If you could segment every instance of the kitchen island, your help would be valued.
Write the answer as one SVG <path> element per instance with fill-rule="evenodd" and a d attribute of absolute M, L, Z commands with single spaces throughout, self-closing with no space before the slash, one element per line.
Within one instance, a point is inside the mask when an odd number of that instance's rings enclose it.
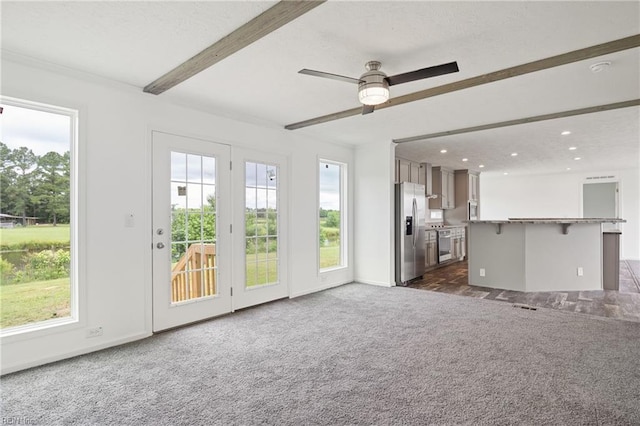
<path fill-rule="evenodd" d="M 468 221 L 469 267 L 469 285 L 528 292 L 603 290 L 603 224 L 626 222 L 621 219 L 593 218 L 511 218 L 507 220 L 476 220 Z"/>

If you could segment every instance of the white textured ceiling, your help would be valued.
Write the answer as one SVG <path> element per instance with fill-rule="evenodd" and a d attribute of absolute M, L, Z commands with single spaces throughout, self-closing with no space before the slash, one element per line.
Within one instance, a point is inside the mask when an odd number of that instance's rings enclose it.
<path fill-rule="evenodd" d="M 456 60 L 461 72 L 391 87 L 393 97 L 640 33 L 640 3 L 635 1 L 543 2 L 361 2 L 329 1 L 160 96 L 245 121 L 279 126 L 359 106 L 355 85 L 297 74 L 299 69 L 308 68 L 356 77 L 364 71 L 364 63 L 375 58 L 383 62 L 383 70 L 390 75 Z M 276 2 L 214 1 L 194 2 L 1 2 L 3 50 L 143 87 L 271 6 Z M 358 145 L 640 98 L 640 48 L 588 60 L 407 104 L 293 131 L 325 140 Z M 457 168 L 485 165 L 485 173 L 527 173 L 615 169 L 639 166 L 640 108 L 632 108 L 398 145 L 397 155 Z M 593 75 L 588 66 L 602 59 L 613 62 L 607 71 Z M 577 145 L 581 160 L 576 161 L 566 144 Z M 574 134 L 560 139 L 559 131 L 569 129 Z M 447 146 L 447 156 L 438 153 Z"/>

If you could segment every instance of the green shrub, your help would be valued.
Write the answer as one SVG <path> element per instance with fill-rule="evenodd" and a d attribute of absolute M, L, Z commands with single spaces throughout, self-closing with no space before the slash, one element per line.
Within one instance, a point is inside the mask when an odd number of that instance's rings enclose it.
<path fill-rule="evenodd" d="M 13 265 L 7 260 L 3 258 L 0 258 L 0 278 L 2 282 L 2 283 L 6 283 L 11 280 L 15 272 L 15 269 Z"/>
<path fill-rule="evenodd" d="M 319 236 L 319 240 L 320 246 L 324 246 L 327 240 L 327 233 L 326 229 L 321 227 L 320 229 Z"/>
<path fill-rule="evenodd" d="M 60 249 L 58 250 L 44 250 L 37 252 L 28 254 L 24 269 L 16 271 L 10 263 L 2 259 L 2 275 L 3 283 L 19 283 L 35 281 L 40 281 L 68 277 L 70 269 L 70 254 L 69 250 Z M 4 265 L 5 262 L 9 264 L 10 268 Z M 7 273 L 5 276 L 5 269 Z"/>

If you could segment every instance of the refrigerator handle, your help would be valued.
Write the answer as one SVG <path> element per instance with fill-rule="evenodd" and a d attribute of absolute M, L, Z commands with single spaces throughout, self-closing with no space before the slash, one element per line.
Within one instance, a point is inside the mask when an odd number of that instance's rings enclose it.
<path fill-rule="evenodd" d="M 412 241 L 414 249 L 416 247 L 417 233 L 415 227 L 416 229 L 417 223 L 417 202 L 415 198 L 413 198 L 412 213 L 414 219 L 412 225 L 412 237 L 413 241 Z"/>

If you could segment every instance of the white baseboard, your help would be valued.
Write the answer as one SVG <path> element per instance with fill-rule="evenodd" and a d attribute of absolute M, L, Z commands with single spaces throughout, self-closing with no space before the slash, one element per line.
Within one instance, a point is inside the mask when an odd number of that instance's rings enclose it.
<path fill-rule="evenodd" d="M 393 283 L 379 281 L 363 280 L 356 279 L 354 282 L 359 283 L 371 285 L 386 287 L 392 287 L 396 285 Z"/>
<path fill-rule="evenodd" d="M 342 282 L 343 281 L 328 284 L 312 289 L 301 291 L 303 292 L 298 292 L 291 294 L 290 298 L 300 297 L 301 296 L 325 290 L 336 287 L 354 282 L 353 280 L 349 280 Z"/>
<path fill-rule="evenodd" d="M 46 357 L 33 361 L 11 365 L 7 367 L 3 366 L 0 371 L 0 375 L 8 374 L 27 369 L 78 356 L 117 346 L 139 340 L 152 336 L 152 333 L 147 333 L 145 332 L 106 342 L 93 346 L 73 351 L 63 354 Z"/>

